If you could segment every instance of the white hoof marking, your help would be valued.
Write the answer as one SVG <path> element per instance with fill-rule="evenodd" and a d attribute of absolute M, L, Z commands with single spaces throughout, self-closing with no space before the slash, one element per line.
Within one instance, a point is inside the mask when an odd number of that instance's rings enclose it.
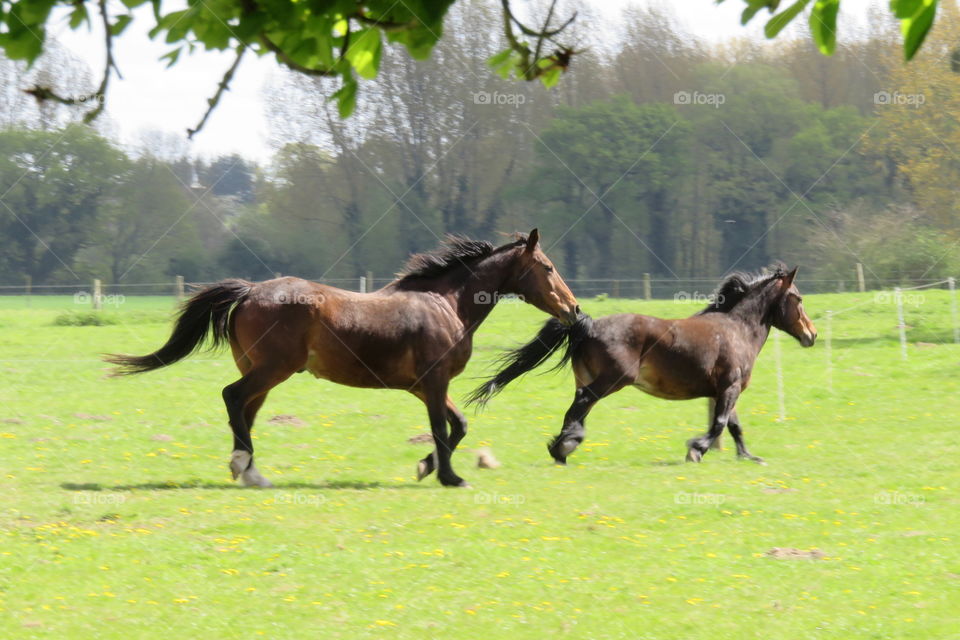
<path fill-rule="evenodd" d="M 231 456 L 230 467 L 234 481 L 245 471 L 250 464 L 251 456 L 247 451 L 241 450 L 234 450 Z"/>
<path fill-rule="evenodd" d="M 251 465 L 247 470 L 242 473 L 241 477 L 242 483 L 246 486 L 252 486 L 264 488 L 269 488 L 273 486 L 271 482 L 261 475 L 254 465 Z"/>

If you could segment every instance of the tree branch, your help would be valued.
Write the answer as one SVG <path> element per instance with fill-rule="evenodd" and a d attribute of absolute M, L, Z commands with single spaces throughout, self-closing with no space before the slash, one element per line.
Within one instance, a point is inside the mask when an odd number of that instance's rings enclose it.
<path fill-rule="evenodd" d="M 529 81 L 541 76 L 548 71 L 558 68 L 565 71 L 569 65 L 571 58 L 578 52 L 557 42 L 554 37 L 568 28 L 578 16 L 576 11 L 560 26 L 554 30 L 549 27 L 554 15 L 557 0 L 552 2 L 543 25 L 538 31 L 527 26 L 515 17 L 510 6 L 510 0 L 501 0 L 503 10 L 504 34 L 510 47 L 521 57 L 519 67 L 522 71 L 523 78 Z M 524 43 L 520 42 L 514 32 L 514 24 L 521 34 L 536 38 L 536 45 L 534 50 Z M 548 41 L 554 43 L 559 47 L 554 53 L 546 57 L 541 56 L 543 44 Z M 540 67 L 541 60 L 547 60 L 550 64 Z"/>
<path fill-rule="evenodd" d="M 220 101 L 222 94 L 227 90 L 236 70 L 238 67 L 247 49 L 245 43 L 238 46 L 236 58 L 231 66 L 224 75 L 218 86 L 217 90 L 213 97 L 208 100 L 209 107 L 196 127 L 192 129 L 187 128 L 187 137 L 190 139 L 203 128 L 207 120 Z"/>
<path fill-rule="evenodd" d="M 105 33 L 105 43 L 106 57 L 103 75 L 100 85 L 93 93 L 72 97 L 65 97 L 58 94 L 53 88 L 36 85 L 29 89 L 25 89 L 24 92 L 34 97 L 38 102 L 51 101 L 70 106 L 80 105 L 94 100 L 98 105 L 86 113 L 83 118 L 83 122 L 88 124 L 97 118 L 102 112 L 105 106 L 106 94 L 112 69 L 117 72 L 118 77 L 122 78 L 114 59 L 112 46 L 113 38 L 107 7 L 106 0 L 98 0 L 99 9 Z"/>
<path fill-rule="evenodd" d="M 260 42 L 270 51 L 274 53 L 279 61 L 290 69 L 307 75 L 316 76 L 329 76 L 338 75 L 331 69 L 320 69 L 304 66 L 291 59 L 284 50 L 268 38 L 265 33 L 260 33 Z"/>

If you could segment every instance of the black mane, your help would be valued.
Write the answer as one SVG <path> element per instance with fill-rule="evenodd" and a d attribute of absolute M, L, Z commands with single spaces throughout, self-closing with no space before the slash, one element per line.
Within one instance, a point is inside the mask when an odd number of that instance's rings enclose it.
<path fill-rule="evenodd" d="M 773 280 L 787 275 L 787 268 L 782 262 L 777 262 L 758 273 L 738 271 L 732 273 L 726 277 L 713 294 L 710 304 L 696 315 L 701 315 L 713 312 L 728 313 L 750 293 L 755 290 L 764 286 Z"/>
<path fill-rule="evenodd" d="M 474 241 L 464 236 L 453 234 L 447 234 L 441 247 L 433 251 L 415 254 L 410 257 L 402 271 L 397 274 L 398 280 L 403 281 L 424 278 L 434 278 L 442 275 L 451 269 L 473 260 L 487 257 L 502 249 L 511 248 L 527 242 L 526 234 L 517 234 L 514 241 L 500 247 L 495 247 L 491 243 L 484 241 Z"/>

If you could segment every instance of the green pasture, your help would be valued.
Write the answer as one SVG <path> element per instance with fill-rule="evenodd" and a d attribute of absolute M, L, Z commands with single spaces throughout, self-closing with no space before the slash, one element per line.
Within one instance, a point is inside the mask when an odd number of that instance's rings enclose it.
<path fill-rule="evenodd" d="M 786 421 L 779 421 L 774 342 L 768 342 L 739 406 L 748 444 L 769 466 L 736 460 L 732 448 L 710 452 L 701 465 L 684 464 L 684 440 L 705 429 L 705 401 L 670 403 L 627 389 L 600 403 L 587 420 L 587 440 L 564 468 L 553 466 L 545 447 L 573 396 L 570 372 L 528 376 L 506 390 L 480 416 L 468 411 L 470 430 L 453 463 L 473 489 L 443 489 L 434 478 L 416 483 L 415 463 L 429 448 L 407 440 L 428 431 L 424 407 L 409 393 L 342 388 L 301 373 L 271 393 L 255 429 L 258 467 L 277 487 L 264 490 L 240 488 L 231 481 L 227 465 L 232 443 L 219 390 L 237 376 L 227 354 L 203 354 L 158 372 L 122 379 L 107 378 L 102 352 L 150 352 L 168 337 L 172 298 L 115 298 L 101 311 L 101 326 L 82 326 L 87 308 L 68 297 L 0 298 L 0 638 L 456 638 L 760 638 L 765 639 L 956 638 L 960 582 L 960 446 L 960 346 L 954 345 L 950 302 L 946 291 L 924 291 L 907 298 L 908 358 L 902 361 L 892 297 L 874 294 L 807 295 L 804 303 L 820 330 L 821 341 L 810 350 L 781 335 Z M 498 351 L 530 339 L 546 316 L 528 305 L 502 303 L 477 334 L 474 359 L 452 388 L 460 399 L 487 373 Z M 676 317 L 693 313 L 696 303 L 580 299 L 592 316 L 629 311 Z M 832 391 L 828 389 L 825 311 L 845 311 L 832 319 Z M 488 447 L 503 465 L 493 470 L 476 468 L 476 449 Z"/>

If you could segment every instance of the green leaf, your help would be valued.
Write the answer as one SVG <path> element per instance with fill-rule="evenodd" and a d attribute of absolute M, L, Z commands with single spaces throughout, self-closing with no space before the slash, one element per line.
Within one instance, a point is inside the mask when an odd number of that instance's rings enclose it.
<path fill-rule="evenodd" d="M 835 50 L 836 42 L 836 21 L 839 9 L 840 0 L 817 0 L 811 13 L 809 23 L 814 40 L 821 52 L 826 55 L 832 55 Z"/>
<path fill-rule="evenodd" d="M 376 77 L 382 53 L 382 47 L 379 28 L 366 28 L 352 33 L 350 43 L 345 55 L 346 59 L 351 63 L 361 77 L 371 79 Z"/>
<path fill-rule="evenodd" d="M 920 4 L 914 14 L 901 20 L 901 29 L 904 39 L 904 56 L 907 61 L 911 60 L 919 49 L 934 22 L 937 8 L 938 0 L 920 0 L 910 4 Z"/>
<path fill-rule="evenodd" d="M 917 14 L 924 4 L 924 0 L 891 0 L 890 6 L 896 18 L 901 19 L 909 18 Z"/>
<path fill-rule="evenodd" d="M 131 22 L 133 17 L 131 14 L 124 14 L 119 16 L 118 15 L 116 22 L 111 27 L 111 31 L 112 35 L 116 36 L 121 34 Z"/>
<path fill-rule="evenodd" d="M 177 61 L 182 50 L 182 46 L 172 50 L 161 56 L 160 60 L 166 59 L 168 60 L 167 67 L 168 68 L 174 65 Z"/>
<path fill-rule="evenodd" d="M 512 48 L 507 48 L 488 58 L 487 63 L 489 67 L 496 69 L 506 64 L 514 50 Z"/>
<path fill-rule="evenodd" d="M 355 109 L 356 103 L 357 82 L 353 77 L 345 76 L 343 86 L 330 96 L 330 100 L 336 100 L 338 105 L 338 110 L 340 118 L 345 119 L 349 117 Z"/>
<path fill-rule="evenodd" d="M 810 0 L 798 0 L 789 7 L 780 13 L 771 18 L 765 25 L 764 31 L 767 38 L 773 38 L 788 24 L 809 4 Z"/>
<path fill-rule="evenodd" d="M 557 84 L 562 73 L 562 69 L 558 68 L 555 68 L 543 73 L 540 77 L 541 82 L 545 88 L 551 88 Z"/>
<path fill-rule="evenodd" d="M 0 42 L 6 54 L 10 59 L 19 60 L 26 60 L 31 63 L 39 56 L 42 51 L 45 33 L 42 29 L 34 28 L 34 30 L 21 29 L 4 34 L 0 34 Z"/>
<path fill-rule="evenodd" d="M 71 29 L 77 29 L 83 22 L 88 21 L 88 15 L 85 4 L 80 4 L 71 12 L 69 24 Z"/>
<path fill-rule="evenodd" d="M 149 0 L 121 0 L 124 6 L 128 8 L 134 8 L 146 3 Z"/>

